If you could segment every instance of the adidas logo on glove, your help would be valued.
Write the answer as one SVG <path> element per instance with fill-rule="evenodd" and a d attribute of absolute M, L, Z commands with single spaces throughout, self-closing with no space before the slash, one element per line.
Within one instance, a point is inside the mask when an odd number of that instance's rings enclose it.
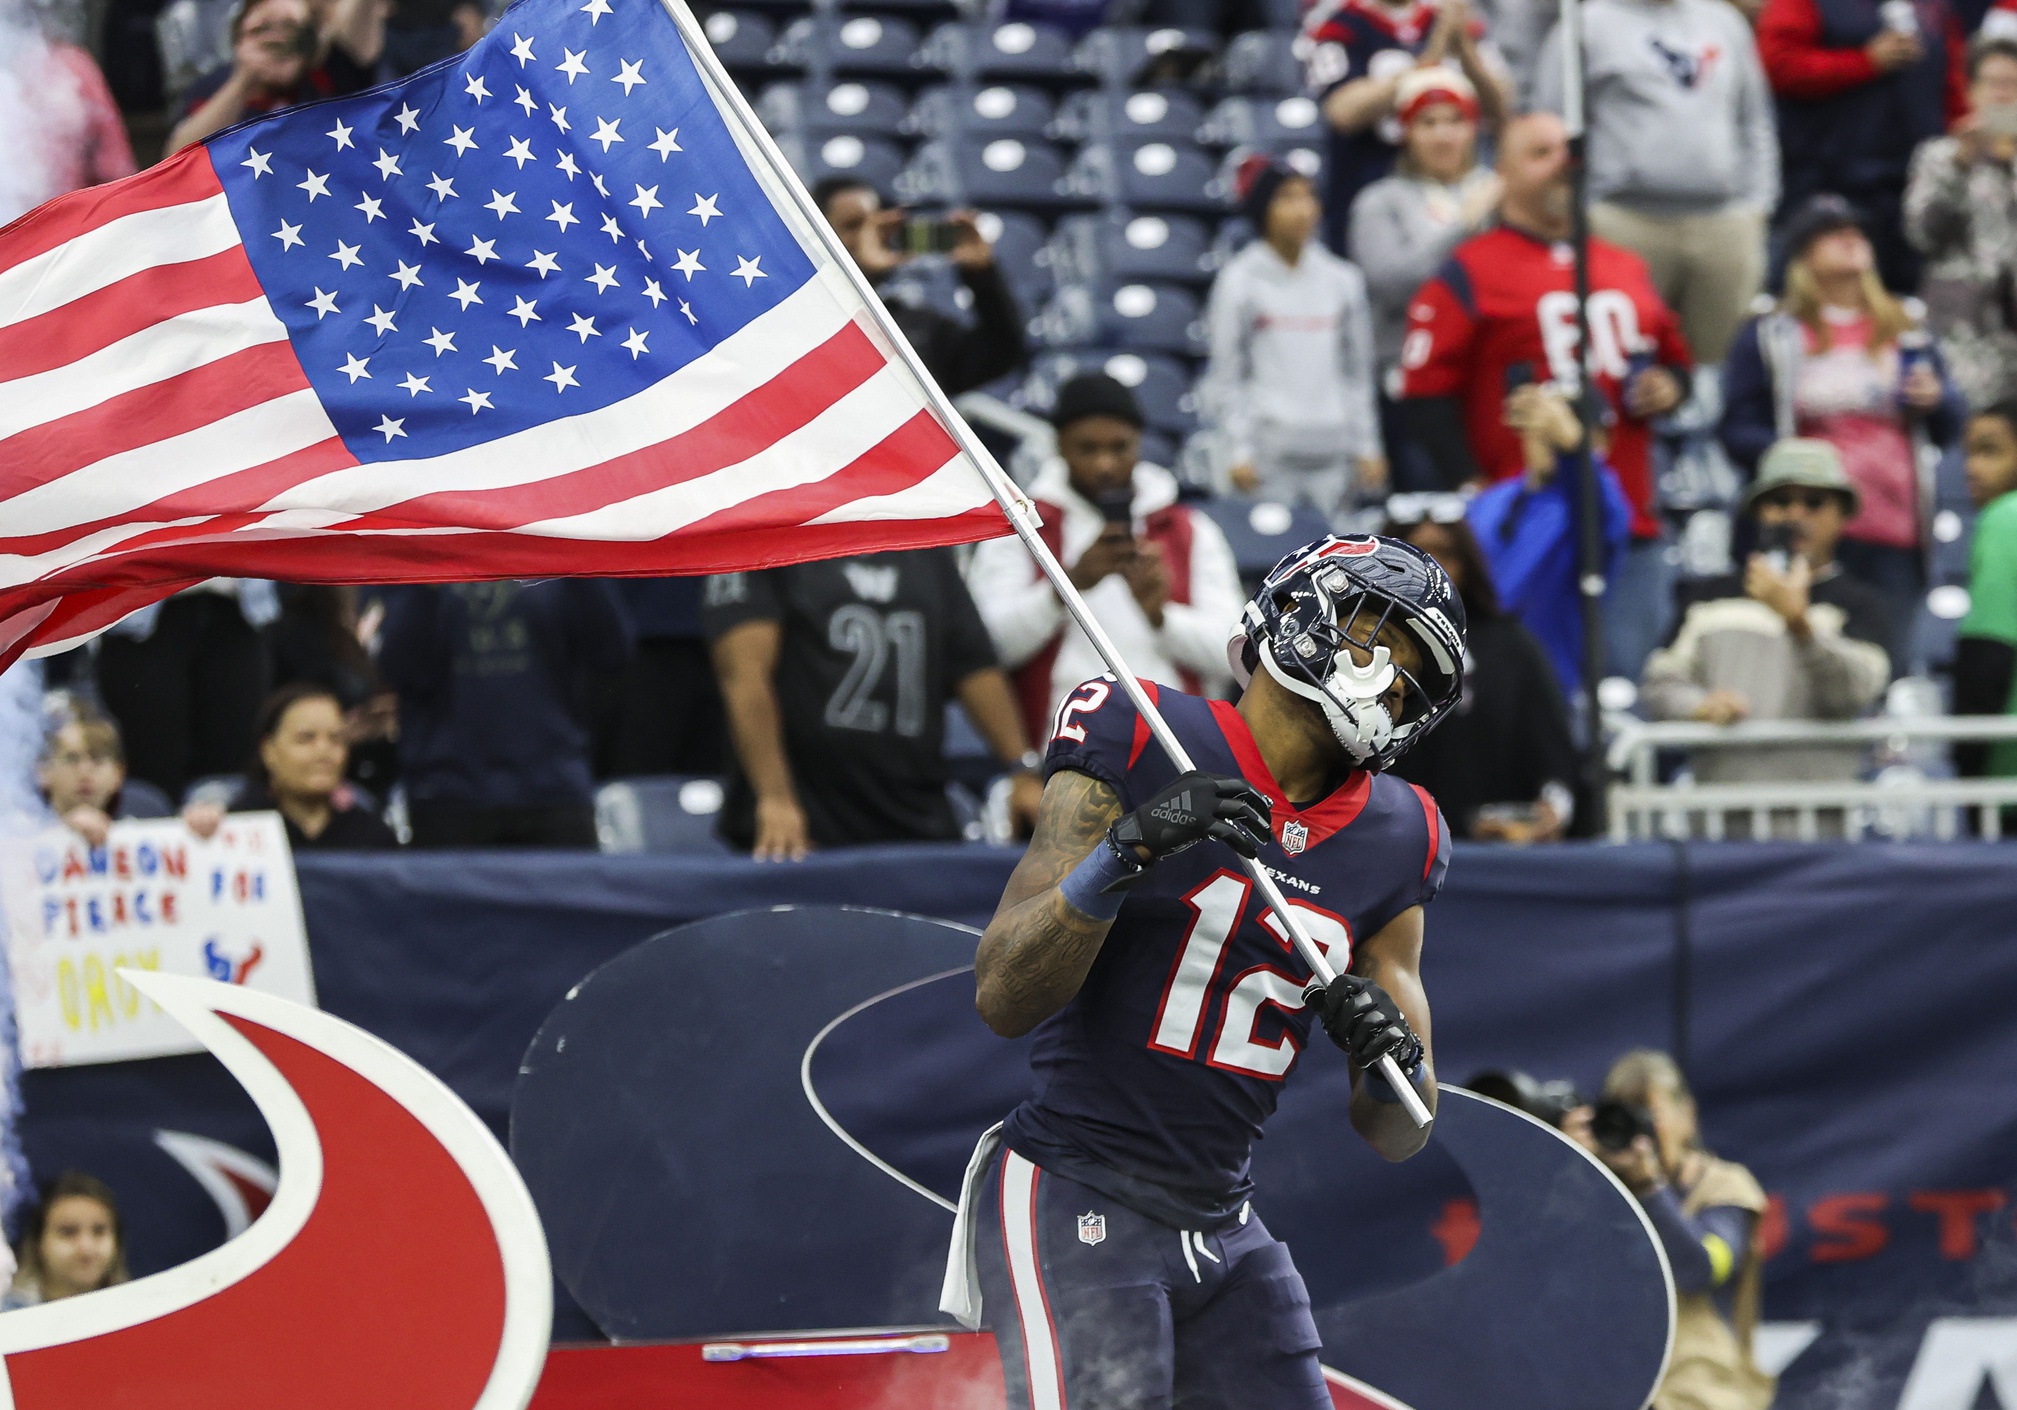
<path fill-rule="evenodd" d="M 1181 826 L 1193 825 L 1197 819 L 1191 810 L 1191 793 L 1187 790 L 1181 794 L 1150 810 L 1150 815 L 1158 820 Z"/>

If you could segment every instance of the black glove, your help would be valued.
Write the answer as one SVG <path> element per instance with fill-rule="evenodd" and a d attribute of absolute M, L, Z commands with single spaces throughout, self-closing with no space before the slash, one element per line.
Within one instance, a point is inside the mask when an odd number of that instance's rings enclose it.
<path fill-rule="evenodd" d="M 1312 987 L 1309 999 L 1330 1038 L 1362 1069 L 1371 1069 L 1383 1055 L 1391 1055 L 1404 1073 L 1411 1073 L 1423 1056 L 1422 1046 L 1393 998 L 1376 982 L 1347 973 L 1339 975 L 1325 988 Z"/>
<path fill-rule="evenodd" d="M 1133 812 L 1119 819 L 1107 832 L 1108 842 L 1122 859 L 1140 869 L 1106 889 L 1113 890 L 1134 884 L 1155 863 L 1210 837 L 1225 843 L 1245 858 L 1255 858 L 1271 831 L 1270 805 L 1245 779 L 1193 770 L 1180 775 Z M 1148 851 L 1146 862 L 1137 849 Z"/>

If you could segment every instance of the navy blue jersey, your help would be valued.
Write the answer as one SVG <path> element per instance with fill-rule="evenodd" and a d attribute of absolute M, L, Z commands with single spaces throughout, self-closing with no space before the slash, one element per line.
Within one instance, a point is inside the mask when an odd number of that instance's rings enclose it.
<path fill-rule="evenodd" d="M 1309 1034 L 1312 1018 L 1301 997 L 1311 972 L 1229 848 L 1207 840 L 1160 862 L 1128 896 L 1078 995 L 1037 1029 L 1032 1057 L 1036 1094 L 1008 1116 L 1004 1134 L 1010 1147 L 1041 1167 L 1099 1190 L 1146 1215 L 1181 1229 L 1213 1228 L 1236 1216 L 1250 1193 L 1249 1155 Z M 1330 796 L 1300 811 L 1287 802 L 1235 706 L 1146 686 L 1199 769 L 1244 777 L 1271 801 L 1274 834 L 1262 857 L 1337 971 L 1349 969 L 1354 938 L 1373 935 L 1408 908 L 1431 900 L 1441 888 L 1449 857 L 1449 831 L 1427 793 L 1391 775 L 1355 772 Z M 1109 677 L 1085 682 L 1058 709 L 1045 771 L 1077 770 L 1111 785 L 1130 812 L 1172 780 L 1177 772 L 1119 686 Z"/>

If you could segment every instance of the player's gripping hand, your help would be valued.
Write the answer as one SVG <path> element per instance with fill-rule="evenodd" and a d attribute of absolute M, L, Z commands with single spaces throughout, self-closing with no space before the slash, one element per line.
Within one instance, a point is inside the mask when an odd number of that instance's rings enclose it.
<path fill-rule="evenodd" d="M 1348 973 L 1339 975 L 1325 988 L 1311 996 L 1318 1016 L 1330 1038 L 1362 1069 L 1370 1069 L 1382 1056 L 1391 1055 L 1404 1073 L 1412 1074 L 1423 1057 L 1423 1047 L 1397 1004 L 1379 983 Z"/>
<path fill-rule="evenodd" d="M 1109 829 L 1108 837 L 1117 854 L 1140 862 L 1144 868 L 1208 838 L 1224 842 L 1245 858 L 1255 858 L 1272 829 L 1270 803 L 1244 779 L 1192 770 L 1183 774 Z"/>

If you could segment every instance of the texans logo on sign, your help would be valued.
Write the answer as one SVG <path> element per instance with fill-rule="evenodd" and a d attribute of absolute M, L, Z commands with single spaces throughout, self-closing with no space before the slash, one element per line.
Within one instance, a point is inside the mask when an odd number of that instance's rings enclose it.
<path fill-rule="evenodd" d="M 1078 1236 L 1080 1241 L 1088 1245 L 1096 1245 L 1104 1240 L 1106 1236 L 1105 1220 L 1102 1214 L 1089 1212 L 1078 1217 Z"/>
<path fill-rule="evenodd" d="M 1284 851 L 1291 856 L 1299 854 L 1305 849 L 1308 841 L 1308 831 L 1305 825 L 1296 821 L 1288 821 L 1282 826 L 1281 843 Z"/>

